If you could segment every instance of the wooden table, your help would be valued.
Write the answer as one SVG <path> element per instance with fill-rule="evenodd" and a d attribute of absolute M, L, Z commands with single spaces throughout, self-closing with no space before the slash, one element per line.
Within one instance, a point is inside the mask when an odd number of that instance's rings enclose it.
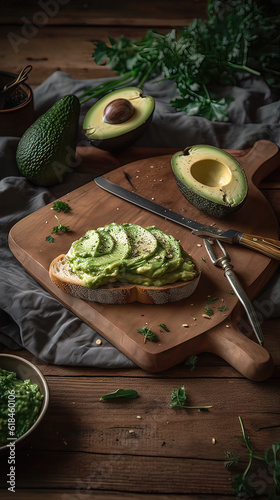
<path fill-rule="evenodd" d="M 260 455 L 275 442 L 279 441 L 280 404 L 279 398 L 280 352 L 279 330 L 280 319 L 265 319 L 265 308 L 270 304 L 264 304 L 264 315 L 262 324 L 266 347 L 274 358 L 275 368 L 271 379 L 260 383 L 247 380 L 219 358 L 209 354 L 201 354 L 194 372 L 182 365 L 160 374 L 149 374 L 140 369 L 112 370 L 46 365 L 24 350 L 16 353 L 35 363 L 46 376 L 50 390 L 50 408 L 38 434 L 22 449 L 17 451 L 16 472 L 16 499 L 57 499 L 70 500 L 86 498 L 89 494 L 97 500 L 123 499 L 170 500 L 177 498 L 217 500 L 235 498 L 231 485 L 232 476 L 246 467 L 246 459 L 242 457 L 240 468 L 236 467 L 231 471 L 224 467 L 225 451 L 231 450 L 238 454 L 245 452 L 241 442 L 237 437 L 241 434 L 238 416 L 242 417 L 246 430 Z M 2 11 L 0 53 L 3 70 L 15 72 L 30 62 L 34 66 L 30 82 L 35 87 L 58 68 L 78 78 L 94 78 L 113 74 L 105 68 L 96 67 L 91 58 L 92 41 L 122 34 L 132 37 L 139 37 L 151 26 L 166 32 L 173 26 L 184 26 L 192 17 L 206 17 L 206 1 L 148 2 L 134 3 L 122 1 L 104 1 L 100 4 L 96 2 L 57 2 L 53 3 L 57 9 L 56 15 L 41 17 L 42 27 L 35 26 L 42 8 L 32 2 L 13 2 Z M 191 404 L 207 403 L 214 406 L 208 413 L 170 408 L 171 391 L 184 384 Z M 279 221 L 280 211 L 280 169 L 263 182 L 261 187 L 274 209 Z M 99 402 L 101 396 L 120 387 L 138 390 L 139 399 Z M 260 494 L 264 486 L 271 484 L 271 476 L 260 461 L 250 472 L 250 477 Z M 1 459 L 0 477 L 1 499 L 11 498 L 6 483 L 7 461 L 5 457 Z M 10 33 L 23 37 L 18 46 L 12 46 Z M 31 30 L 27 39 L 27 21 Z"/>

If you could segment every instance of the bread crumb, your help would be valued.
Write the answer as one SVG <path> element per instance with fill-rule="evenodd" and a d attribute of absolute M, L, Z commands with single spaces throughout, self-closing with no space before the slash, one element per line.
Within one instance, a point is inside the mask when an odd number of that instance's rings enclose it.
<path fill-rule="evenodd" d="M 210 316 L 206 314 L 202 314 L 202 317 L 209 319 L 211 319 L 211 316 Z"/>
<path fill-rule="evenodd" d="M 102 342 L 101 339 L 97 339 L 96 342 L 97 345 L 101 345 Z"/>
<path fill-rule="evenodd" d="M 214 438 L 212 438 L 212 444 L 215 445 L 216 443 L 216 439 Z"/>

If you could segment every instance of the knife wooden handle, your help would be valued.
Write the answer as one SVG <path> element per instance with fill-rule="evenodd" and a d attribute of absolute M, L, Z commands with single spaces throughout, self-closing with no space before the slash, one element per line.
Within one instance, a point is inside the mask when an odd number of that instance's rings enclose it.
<path fill-rule="evenodd" d="M 244 233 L 238 243 L 249 248 L 265 255 L 271 258 L 276 260 L 280 260 L 280 241 L 273 239 L 255 235 L 248 234 Z"/>

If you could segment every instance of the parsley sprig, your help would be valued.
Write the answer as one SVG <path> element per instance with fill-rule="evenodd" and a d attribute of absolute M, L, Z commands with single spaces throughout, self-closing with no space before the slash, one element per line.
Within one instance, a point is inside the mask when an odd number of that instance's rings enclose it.
<path fill-rule="evenodd" d="M 276 11 L 278 7 L 268 0 L 269 4 L 256 0 L 236 0 L 229 2 L 218 0 L 208 0 L 208 20 L 195 19 L 180 32 L 174 29 L 165 36 L 151 29 L 143 38 L 131 40 L 122 35 L 118 41 L 109 36 L 109 44 L 97 42 L 94 48 L 93 57 L 96 64 L 101 65 L 105 64 L 120 76 L 116 79 L 110 80 L 84 92 L 80 97 L 80 101 L 84 102 L 92 98 L 98 98 L 111 91 L 135 83 L 141 88 L 146 80 L 153 78 L 174 81 L 178 91 L 178 97 L 170 102 L 177 111 L 184 111 L 189 115 L 199 115 L 214 121 L 228 121 L 231 98 L 225 96 L 217 98 L 217 81 L 219 86 L 237 85 L 247 76 L 254 75 L 261 76 L 268 85 L 279 85 L 280 77 L 279 34 L 280 20 Z"/>
<path fill-rule="evenodd" d="M 55 215 L 56 218 L 58 222 L 58 225 L 53 227 L 52 230 L 52 234 L 55 233 L 61 232 L 65 233 L 70 231 L 70 226 L 65 226 L 61 224 L 57 216 Z"/>
<path fill-rule="evenodd" d="M 261 461 L 267 465 L 272 475 L 273 485 L 267 493 L 268 494 L 267 498 L 270 500 L 276 500 L 280 498 L 280 442 L 274 443 L 270 449 L 266 450 L 263 457 L 258 456 L 253 448 L 250 437 L 247 434 L 241 417 L 239 415 L 239 420 L 241 428 L 242 434 L 241 438 L 247 450 L 248 463 L 243 473 L 233 477 L 232 484 L 233 489 L 238 498 L 242 498 L 251 499 L 257 497 L 257 492 L 250 480 L 249 473 L 254 461 Z M 227 460 L 223 463 L 228 469 L 239 462 L 241 456 L 235 454 L 231 451 L 227 451 L 226 456 Z"/>

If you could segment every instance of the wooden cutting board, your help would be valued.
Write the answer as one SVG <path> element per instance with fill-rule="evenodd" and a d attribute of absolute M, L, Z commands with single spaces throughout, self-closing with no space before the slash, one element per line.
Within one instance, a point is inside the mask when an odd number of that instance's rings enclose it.
<path fill-rule="evenodd" d="M 61 198 L 71 206 L 71 212 L 59 215 L 60 222 L 71 227 L 71 233 L 55 235 L 55 242 L 51 244 L 45 240 L 57 223 L 51 204 L 24 218 L 11 229 L 9 236 L 9 245 L 12 252 L 25 269 L 47 290 L 63 304 L 131 359 L 140 367 L 149 372 L 160 372 L 184 361 L 189 355 L 204 352 L 212 352 L 220 356 L 246 377 L 253 380 L 264 380 L 272 374 L 273 363 L 267 350 L 256 342 L 237 297 L 230 292 L 230 286 L 221 269 L 213 266 L 208 257 L 202 240 L 192 235 L 189 230 L 139 208 L 102 190 L 92 181 Z M 189 298 L 176 303 L 164 305 L 146 305 L 135 302 L 127 305 L 105 305 L 83 301 L 61 292 L 50 280 L 48 273 L 49 264 L 57 255 L 67 252 L 72 242 L 84 235 L 87 230 L 99 227 L 112 222 L 122 223 L 129 222 L 145 226 L 156 225 L 179 240 L 184 248 L 195 258 L 202 270 L 201 280 L 194 294 Z M 223 220 L 217 220 L 204 214 L 188 203 L 177 187 L 170 165 L 171 155 L 150 158 L 133 162 L 108 173 L 106 177 L 128 189 L 134 190 L 124 173 L 129 173 L 137 193 L 194 220 L 225 229 L 232 228 L 244 232 L 278 239 L 279 235 L 277 220 L 269 203 L 257 187 L 260 181 L 274 170 L 279 164 L 279 153 L 277 145 L 269 141 L 258 141 L 250 150 L 230 151 L 244 167 L 248 178 L 249 192 L 247 199 L 241 210 Z M 276 271 L 278 263 L 258 253 L 237 245 L 227 245 L 234 269 L 250 298 L 255 297 Z M 144 337 L 137 330 L 145 325 L 159 335 L 159 343 L 144 342 Z M 218 299 L 210 305 L 214 312 L 210 320 L 202 316 L 206 306 L 213 297 Z M 163 330 L 159 324 L 165 324 L 170 331 Z M 243 325 L 243 334 L 238 329 L 240 321 Z M 227 306 L 225 311 L 218 310 L 223 306 Z"/>

